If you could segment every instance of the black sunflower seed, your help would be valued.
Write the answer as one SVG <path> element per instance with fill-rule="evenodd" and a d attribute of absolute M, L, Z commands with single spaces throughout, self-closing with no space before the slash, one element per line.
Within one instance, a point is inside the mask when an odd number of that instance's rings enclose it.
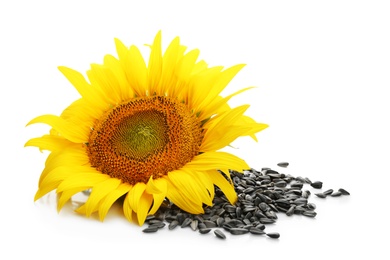
<path fill-rule="evenodd" d="M 218 238 L 222 239 L 226 239 L 226 236 L 221 230 L 217 229 L 213 231 L 215 232 L 214 233 Z"/>
<path fill-rule="evenodd" d="M 206 229 L 207 227 L 203 222 L 199 222 L 198 225 L 198 229 Z"/>
<path fill-rule="evenodd" d="M 266 234 L 264 231 L 266 225 L 274 223 L 277 221 L 279 213 L 284 213 L 288 216 L 295 214 L 301 214 L 305 216 L 314 218 L 317 214 L 314 210 L 316 209 L 315 203 L 309 203 L 310 190 L 303 190 L 303 185 L 310 185 L 316 189 L 322 188 L 322 181 L 311 182 L 308 178 L 299 177 L 295 177 L 289 174 L 280 173 L 269 168 L 264 168 L 260 171 L 252 169 L 241 172 L 234 171 L 224 172 L 225 176 L 232 183 L 237 194 L 237 202 L 232 205 L 222 191 L 216 185 L 213 202 L 213 206 L 204 206 L 204 214 L 199 215 L 191 214 L 180 209 L 167 199 L 162 204 L 159 210 L 152 216 L 148 216 L 145 222 L 150 225 L 143 232 L 148 233 L 152 233 L 165 226 L 164 222 L 169 223 L 168 228 L 171 230 L 178 226 L 185 227 L 190 226 L 193 231 L 197 230 L 202 234 L 208 233 L 215 227 L 214 233 L 218 238 L 225 239 L 226 237 L 222 230 L 228 231 L 234 235 L 240 235 L 248 233 L 256 235 Z M 336 193 L 331 189 L 314 194 L 318 197 L 325 198 L 330 195 L 334 197 L 342 195 L 349 195 L 349 192 L 341 188 Z M 269 237 L 276 238 L 280 237 L 279 233 L 272 232 L 267 234 Z M 226 175 L 230 172 L 230 176 Z"/>
<path fill-rule="evenodd" d="M 322 193 L 315 193 L 316 196 L 320 198 L 325 198 L 328 196 Z"/>
<path fill-rule="evenodd" d="M 211 228 L 201 228 L 200 230 L 199 228 L 199 233 L 204 234 L 206 234 L 210 232 L 211 230 Z"/>
<path fill-rule="evenodd" d="M 217 224 L 214 222 L 209 220 L 205 220 L 203 223 L 205 224 L 207 228 L 213 228 L 217 227 Z"/>
<path fill-rule="evenodd" d="M 301 214 L 308 217 L 314 217 L 318 214 L 316 212 L 312 211 L 305 211 Z"/>
<path fill-rule="evenodd" d="M 320 189 L 322 188 L 323 183 L 320 181 L 317 181 L 313 182 L 310 184 L 313 188 Z"/>
<path fill-rule="evenodd" d="M 337 192 L 333 192 L 330 196 L 335 197 L 337 197 L 343 194 L 339 191 L 335 191 Z"/>
<path fill-rule="evenodd" d="M 287 210 L 286 215 L 289 216 L 290 216 L 294 214 L 294 212 L 296 205 L 291 205 L 291 207 Z"/>
<path fill-rule="evenodd" d="M 349 192 L 342 188 L 341 188 L 337 191 L 341 192 L 342 195 L 350 195 L 350 193 Z"/>
<path fill-rule="evenodd" d="M 144 229 L 143 228 L 142 232 L 147 233 L 152 233 L 157 232 L 159 228 L 155 227 L 148 227 Z"/>
<path fill-rule="evenodd" d="M 287 162 L 281 162 L 277 164 L 279 167 L 283 167 L 284 168 L 288 167 L 289 163 Z"/>
<path fill-rule="evenodd" d="M 329 189 L 323 192 L 321 192 L 325 195 L 329 195 L 333 193 L 333 189 Z"/>
<path fill-rule="evenodd" d="M 251 227 L 249 230 L 250 233 L 253 234 L 257 235 L 261 235 L 265 234 L 265 232 L 259 228 L 255 227 Z"/>
<path fill-rule="evenodd" d="M 316 205 L 313 203 L 309 203 L 305 206 L 310 210 L 312 210 L 316 209 Z"/>
<path fill-rule="evenodd" d="M 216 220 L 216 223 L 218 227 L 222 227 L 223 223 L 224 225 L 225 219 L 221 217 L 220 217 Z"/>
<path fill-rule="evenodd" d="M 240 235 L 245 234 L 249 232 L 249 230 L 244 228 L 231 228 L 229 232 L 234 235 Z"/>
<path fill-rule="evenodd" d="M 267 218 L 261 218 L 259 219 L 260 223 L 265 224 L 271 224 L 277 222 L 273 219 Z"/>
<path fill-rule="evenodd" d="M 154 228 L 155 227 L 159 229 L 165 227 L 166 224 L 162 222 L 158 223 L 156 223 L 149 225 L 149 228 Z"/>
<path fill-rule="evenodd" d="M 276 232 L 270 232 L 272 233 L 267 233 L 266 235 L 271 238 L 275 238 L 275 239 L 280 237 L 280 234 Z"/>
<path fill-rule="evenodd" d="M 186 227 L 190 225 L 192 221 L 191 218 L 187 217 L 183 222 L 181 225 L 181 229 L 182 228 Z"/>

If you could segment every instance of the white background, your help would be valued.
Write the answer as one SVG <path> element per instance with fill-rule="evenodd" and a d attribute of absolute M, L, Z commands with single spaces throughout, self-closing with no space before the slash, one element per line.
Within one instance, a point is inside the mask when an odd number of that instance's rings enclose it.
<path fill-rule="evenodd" d="M 389 121 L 390 53 L 390 5 L 388 1 L 332 1 L 68 1 L 2 1 L 0 5 L 1 167 L 0 259 L 11 259 L 133 259 L 140 257 L 148 259 L 270 259 L 389 259 L 388 245 L 389 223 L 389 169 L 390 125 Z M 246 86 L 258 86 L 232 100 L 232 105 L 251 104 L 248 114 L 260 122 L 268 123 L 270 127 L 257 135 L 260 142 L 256 143 L 247 138 L 238 139 L 230 151 L 242 157 L 254 168 L 271 167 L 286 173 L 323 181 L 325 189 L 343 187 L 351 192 L 351 196 L 322 199 L 313 197 L 309 200 L 316 204 L 318 214 L 315 219 L 297 216 L 289 217 L 281 216 L 276 224 L 267 227 L 266 231 L 280 232 L 281 236 L 278 240 L 248 235 L 236 236 L 228 235 L 226 240 L 219 240 L 212 233 L 202 235 L 187 228 L 170 231 L 166 228 L 155 234 L 144 234 L 141 227 L 127 222 L 118 209 L 112 209 L 105 222 L 101 223 L 93 217 L 89 219 L 75 214 L 69 207 L 57 214 L 54 193 L 34 203 L 33 199 L 46 155 L 33 148 L 24 148 L 24 143 L 30 138 L 44 134 L 49 129 L 43 125 L 25 126 L 28 121 L 36 116 L 47 113 L 58 114 L 77 97 L 77 93 L 56 68 L 61 64 L 83 72 L 94 62 L 101 63 L 104 54 L 115 54 L 114 37 L 120 38 L 126 45 L 135 44 L 147 53 L 143 44 L 151 43 L 158 30 L 162 30 L 164 47 L 176 36 L 180 36 L 182 43 L 190 48 L 199 48 L 203 59 L 211 65 L 231 66 L 240 63 L 248 64 L 226 88 L 226 95 Z M 291 165 L 286 169 L 277 168 L 276 163 L 287 160 Z"/>

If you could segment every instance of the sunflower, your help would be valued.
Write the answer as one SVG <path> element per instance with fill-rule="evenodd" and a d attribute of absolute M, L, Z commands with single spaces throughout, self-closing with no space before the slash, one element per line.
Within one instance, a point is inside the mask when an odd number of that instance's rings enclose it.
<path fill-rule="evenodd" d="M 87 190 L 91 191 L 87 201 L 75 211 L 89 216 L 96 212 L 102 222 L 111 207 L 117 200 L 123 203 L 123 213 L 128 220 L 142 225 L 147 216 L 155 213 L 165 199 L 191 214 L 204 214 L 204 205 L 212 206 L 215 185 L 225 194 L 230 203 L 234 204 L 237 197 L 229 175 L 229 170 L 241 171 L 249 168 L 245 161 L 229 153 L 220 150 L 240 136 L 250 136 L 256 141 L 255 133 L 267 128 L 266 124 L 258 123 L 244 114 L 250 105 L 244 105 L 232 108 L 228 104 L 229 99 L 247 89 L 243 89 L 225 97 L 221 96 L 221 92 L 244 65 L 238 65 L 225 69 L 221 66 L 210 67 L 203 61 L 198 61 L 199 49 L 186 51 L 186 47 L 180 44 L 179 37 L 174 38 L 163 53 L 161 45 L 161 32 L 158 32 L 150 48 L 150 56 L 147 64 L 137 46 L 126 47 L 120 40 L 114 39 L 118 56 L 106 55 L 102 64 L 92 64 L 85 77 L 75 70 L 62 66 L 58 68 L 77 90 L 81 97 L 72 103 L 58 116 L 49 114 L 36 117 L 27 124 L 43 123 L 50 126 L 50 131 L 41 137 L 33 138 L 26 142 L 26 146 L 34 146 L 50 152 L 40 177 L 35 201 L 55 189 L 58 196 L 58 211 L 77 193 Z"/>

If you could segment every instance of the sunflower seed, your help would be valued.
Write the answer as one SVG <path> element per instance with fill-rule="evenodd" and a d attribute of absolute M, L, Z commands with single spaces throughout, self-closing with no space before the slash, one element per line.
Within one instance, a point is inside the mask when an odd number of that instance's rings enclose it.
<path fill-rule="evenodd" d="M 208 233 L 215 227 L 214 233 L 218 238 L 225 239 L 226 237 L 222 231 L 223 229 L 234 235 L 239 235 L 250 233 L 257 235 L 265 234 L 264 230 L 266 225 L 275 223 L 278 218 L 278 213 L 284 212 L 288 217 L 298 213 L 308 217 L 315 217 L 317 213 L 314 211 L 317 205 L 309 202 L 310 190 L 303 190 L 303 185 L 309 185 L 316 189 L 322 188 L 322 181 L 311 182 L 308 178 L 299 177 L 295 177 L 289 174 L 280 173 L 269 168 L 262 168 L 261 172 L 254 169 L 246 170 L 242 172 L 229 171 L 231 177 L 225 176 L 232 183 L 237 194 L 237 202 L 232 205 L 222 191 L 216 185 L 213 202 L 213 206 L 204 208 L 204 214 L 199 215 L 191 214 L 180 209 L 167 199 L 162 204 L 159 210 L 152 216 L 148 216 L 145 222 L 150 226 L 145 229 L 145 233 L 155 232 L 159 229 L 165 227 L 164 221 L 169 223 L 168 228 L 171 230 L 178 226 L 185 227 L 190 226 L 193 231 L 197 230 L 202 234 Z M 331 189 L 315 194 L 317 197 L 325 198 L 329 195 L 334 196 L 349 195 L 349 192 L 340 188 L 336 193 Z M 272 232 L 267 234 L 270 238 L 279 238 L 279 233 Z"/>
<path fill-rule="evenodd" d="M 294 214 L 301 214 L 306 210 L 304 208 L 300 206 L 296 206 L 294 210 Z"/>
<path fill-rule="evenodd" d="M 222 239 L 226 239 L 226 237 L 224 233 L 220 230 L 219 229 L 215 229 L 217 230 L 214 230 L 214 233 L 218 238 Z"/>
<path fill-rule="evenodd" d="M 320 189 L 322 188 L 322 184 L 324 184 L 320 181 L 316 181 L 314 182 L 313 182 L 310 184 L 313 188 Z"/>
<path fill-rule="evenodd" d="M 312 184 L 312 181 L 308 178 L 306 177 L 304 178 L 306 183 L 308 184 Z"/>
<path fill-rule="evenodd" d="M 329 189 L 323 192 L 321 192 L 325 195 L 329 195 L 333 193 L 333 189 Z"/>
<path fill-rule="evenodd" d="M 236 207 L 231 205 L 226 205 L 225 208 L 226 211 L 230 213 L 234 213 L 236 211 Z"/>
<path fill-rule="evenodd" d="M 265 225 L 263 224 L 259 224 L 255 226 L 257 228 L 261 230 L 264 230 L 265 229 Z"/>
<path fill-rule="evenodd" d="M 342 195 L 350 195 L 350 193 L 344 189 L 343 188 L 339 188 L 339 190 L 337 191 L 341 192 Z"/>
<path fill-rule="evenodd" d="M 236 217 L 239 218 L 241 217 L 242 211 L 240 207 L 237 207 L 236 210 Z"/>
<path fill-rule="evenodd" d="M 190 225 L 192 221 L 191 218 L 187 217 L 183 222 L 181 225 L 181 229 L 182 228 L 186 227 Z"/>
<path fill-rule="evenodd" d="M 266 235 L 271 238 L 275 238 L 275 239 L 280 237 L 280 234 L 276 232 L 270 232 L 272 233 L 267 233 Z"/>
<path fill-rule="evenodd" d="M 262 202 L 257 206 L 261 209 L 259 210 L 262 210 L 264 212 L 268 211 L 270 208 L 266 203 Z"/>
<path fill-rule="evenodd" d="M 220 217 L 216 220 L 216 223 L 218 227 L 222 227 L 223 223 L 224 225 L 225 219 L 221 217 Z"/>
<path fill-rule="evenodd" d="M 193 219 L 190 225 L 191 229 L 194 231 L 196 231 L 198 226 L 198 220 L 195 219 L 194 221 Z"/>
<path fill-rule="evenodd" d="M 268 218 L 273 219 L 277 219 L 278 218 L 275 212 L 271 210 L 269 211 L 268 211 L 265 213 Z"/>
<path fill-rule="evenodd" d="M 211 231 L 211 228 L 201 228 L 203 229 L 199 229 L 199 233 L 203 234 L 207 234 L 208 233 Z"/>
<path fill-rule="evenodd" d="M 251 225 L 251 221 L 248 219 L 243 219 L 243 223 L 246 225 Z"/>
<path fill-rule="evenodd" d="M 158 223 L 156 223 L 149 225 L 149 228 L 154 228 L 155 227 L 159 229 L 165 227 L 166 224 L 162 222 Z"/>
<path fill-rule="evenodd" d="M 178 213 L 176 216 L 176 218 L 180 225 L 182 224 L 185 218 L 183 213 Z"/>
<path fill-rule="evenodd" d="M 230 231 L 231 228 L 233 228 L 235 227 L 226 223 L 225 222 L 222 226 L 222 228 L 228 231 Z"/>
<path fill-rule="evenodd" d="M 231 234 L 236 235 L 240 235 L 245 234 L 249 232 L 249 230 L 244 228 L 231 228 L 230 231 Z"/>
<path fill-rule="evenodd" d="M 328 196 L 322 193 L 315 193 L 316 196 L 320 198 L 325 198 Z"/>
<path fill-rule="evenodd" d="M 274 219 L 265 218 L 261 218 L 259 219 L 260 223 L 265 224 L 272 224 L 276 222 Z"/>
<path fill-rule="evenodd" d="M 163 223 L 161 220 L 157 219 L 152 219 L 148 221 L 147 220 L 148 224 L 152 225 L 153 224 L 159 224 Z"/>
<path fill-rule="evenodd" d="M 203 223 L 205 224 L 207 228 L 213 228 L 217 227 L 217 224 L 214 222 L 207 220 L 206 219 Z"/>
<path fill-rule="evenodd" d="M 283 167 L 284 168 L 288 167 L 289 163 L 287 162 L 281 162 L 277 164 L 279 167 Z"/>
<path fill-rule="evenodd" d="M 343 194 L 339 191 L 337 191 L 333 193 L 329 196 L 336 197 L 341 195 Z"/>
<path fill-rule="evenodd" d="M 302 197 L 307 199 L 307 197 L 308 199 L 310 195 L 310 191 L 306 190 L 302 192 Z"/>
<path fill-rule="evenodd" d="M 312 211 L 305 211 L 301 214 L 308 217 L 314 217 L 318 214 L 316 212 Z"/>
<path fill-rule="evenodd" d="M 252 226 L 249 230 L 250 233 L 253 234 L 257 235 L 261 235 L 265 234 L 265 232 L 259 228 L 253 227 Z"/>
<path fill-rule="evenodd" d="M 198 222 L 198 229 L 204 229 L 208 227 L 202 222 Z"/>
<path fill-rule="evenodd" d="M 303 183 L 298 181 L 293 181 L 295 182 L 290 183 L 290 186 L 291 188 L 302 189 L 303 185 Z"/>
<path fill-rule="evenodd" d="M 294 205 L 291 205 L 291 206 L 286 213 L 287 216 L 290 216 L 294 214 L 294 212 L 296 205 L 292 204 Z"/>
<path fill-rule="evenodd" d="M 292 202 L 293 204 L 298 205 L 306 205 L 307 203 L 307 199 L 303 198 L 298 198 Z"/>
<path fill-rule="evenodd" d="M 287 186 L 287 183 L 284 181 L 283 180 L 276 182 L 274 185 L 277 187 L 282 187 L 283 188 Z"/>
<path fill-rule="evenodd" d="M 243 212 L 246 213 L 251 212 L 256 210 L 256 207 L 250 206 L 246 206 L 245 208 L 244 206 Z"/>
<path fill-rule="evenodd" d="M 316 209 L 316 205 L 313 203 L 309 203 L 305 206 L 310 210 L 312 210 Z"/>
<path fill-rule="evenodd" d="M 155 227 L 148 227 L 144 229 L 141 231 L 145 233 L 150 233 L 157 232 L 159 228 Z"/>

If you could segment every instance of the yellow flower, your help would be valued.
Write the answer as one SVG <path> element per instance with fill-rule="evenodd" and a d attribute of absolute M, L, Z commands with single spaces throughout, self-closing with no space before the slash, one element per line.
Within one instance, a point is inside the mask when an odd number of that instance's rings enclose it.
<path fill-rule="evenodd" d="M 35 201 L 55 189 L 59 197 L 58 210 L 74 195 L 90 188 L 91 193 L 86 202 L 76 211 L 87 216 L 97 212 L 102 221 L 113 203 L 123 197 L 123 212 L 127 219 L 142 225 L 148 215 L 154 214 L 166 198 L 185 211 L 194 214 L 202 214 L 204 205 L 211 206 L 214 195 L 214 185 L 219 187 L 231 203 L 235 203 L 237 197 L 230 179 L 229 170 L 241 171 L 250 167 L 243 160 L 231 154 L 219 151 L 240 136 L 250 136 L 256 140 L 255 134 L 268 126 L 257 122 L 244 114 L 249 105 L 232 108 L 227 103 L 230 98 L 246 89 L 241 90 L 223 98 L 220 93 L 244 65 L 237 65 L 225 70 L 222 66 L 210 67 L 203 61 L 197 61 L 199 53 L 197 49 L 186 52 L 186 47 L 181 45 L 178 36 L 173 40 L 163 54 L 161 47 L 161 34 L 159 31 L 154 40 L 147 65 L 138 48 L 134 46 L 128 48 L 119 40 L 115 40 L 118 58 L 111 55 L 105 55 L 103 65 L 93 64 L 87 74 L 88 82 L 81 73 L 66 67 L 58 68 L 78 91 L 81 97 L 66 108 L 60 116 L 52 115 L 41 115 L 32 120 L 27 124 L 44 123 L 51 127 L 50 133 L 28 141 L 25 146 L 34 146 L 50 152 L 39 181 L 39 188 L 35 196 Z"/>

